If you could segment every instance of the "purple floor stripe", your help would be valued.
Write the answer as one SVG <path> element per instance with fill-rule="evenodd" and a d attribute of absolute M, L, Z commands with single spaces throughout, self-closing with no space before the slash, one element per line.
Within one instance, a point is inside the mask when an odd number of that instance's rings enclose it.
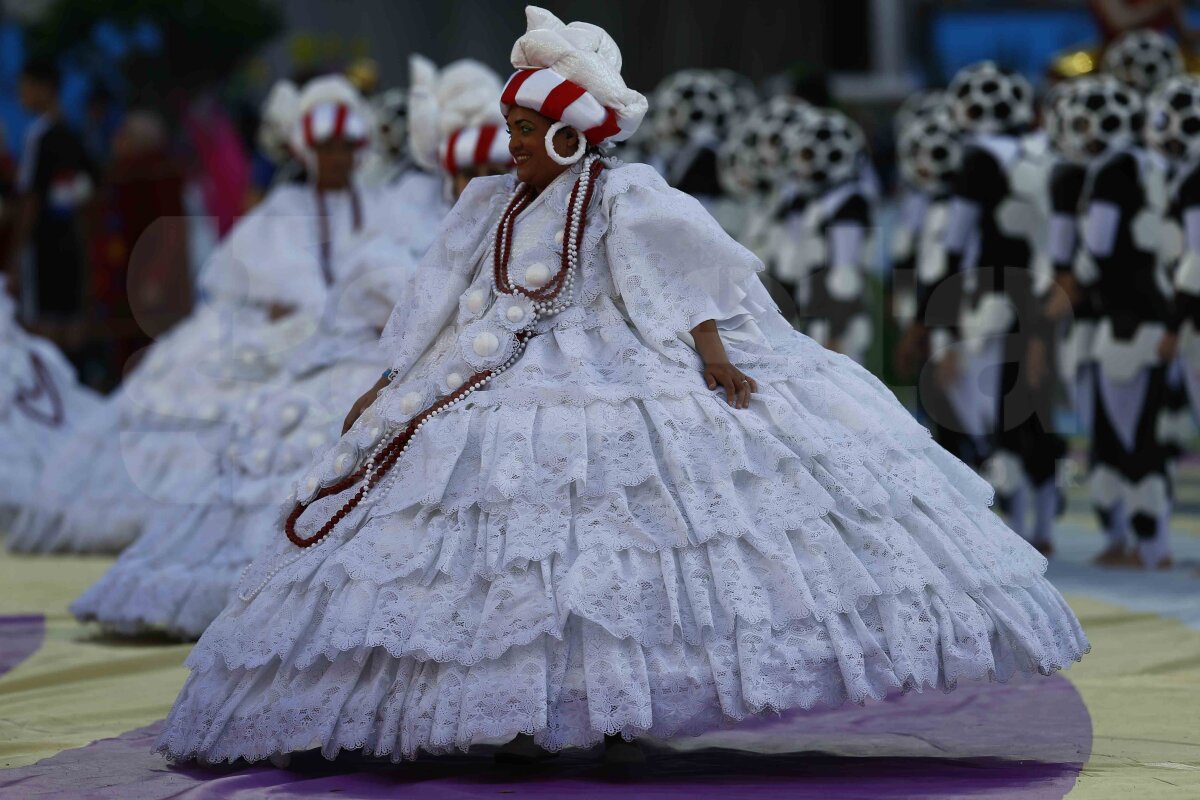
<path fill-rule="evenodd" d="M 243 800 L 271 797 L 421 798 L 425 800 L 467 800 L 513 794 L 524 800 L 570 797 L 631 800 L 733 798 L 917 800 L 982 795 L 1023 800 L 1059 800 L 1069 792 L 1091 751 L 1091 723 L 1080 696 L 1064 677 L 1019 680 L 1007 685 L 971 685 L 950 693 L 914 694 L 861 708 L 854 706 L 755 720 L 706 737 L 650 748 L 648 764 L 631 772 L 614 771 L 598 763 L 598 753 L 569 752 L 533 771 L 494 767 L 489 748 L 473 749 L 470 754 L 432 757 L 396 766 L 346 754 L 333 763 L 317 757 L 298 758 L 290 771 L 261 766 L 238 769 L 203 769 L 188 765 L 173 767 L 150 752 L 161 723 L 55 756 L 30 767 L 0 771 L 0 794 L 7 800 L 64 800 L 84 796 L 98 800 L 163 800 L 167 798 Z"/>
<path fill-rule="evenodd" d="M 44 638 L 45 630 L 45 621 L 43 615 L 29 615 L 0 616 L 0 675 L 5 674 L 38 650 Z"/>

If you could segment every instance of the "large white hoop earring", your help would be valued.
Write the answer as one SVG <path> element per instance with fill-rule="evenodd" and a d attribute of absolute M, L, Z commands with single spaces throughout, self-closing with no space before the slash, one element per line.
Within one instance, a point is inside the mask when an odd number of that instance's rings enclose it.
<path fill-rule="evenodd" d="M 556 152 L 553 142 L 554 137 L 559 130 L 569 127 L 566 123 L 560 121 L 552 124 L 548 130 L 545 139 L 546 150 L 551 159 L 560 165 L 567 166 L 573 165 L 582 159 L 586 151 L 587 145 L 586 139 L 580 134 L 578 138 L 579 143 L 576 152 L 570 156 L 565 157 L 561 156 Z"/>

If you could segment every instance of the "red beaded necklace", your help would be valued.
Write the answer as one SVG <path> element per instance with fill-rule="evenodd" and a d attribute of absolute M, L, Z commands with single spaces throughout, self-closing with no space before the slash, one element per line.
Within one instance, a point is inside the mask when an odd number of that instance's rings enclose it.
<path fill-rule="evenodd" d="M 307 502 L 298 501 L 285 521 L 285 533 L 291 542 L 301 548 L 311 547 L 321 541 L 365 498 L 371 487 L 379 483 L 392 468 L 406 449 L 414 435 L 429 419 L 457 403 L 504 370 L 501 366 L 475 373 L 449 394 L 412 417 L 405 427 L 376 452 L 373 459 L 341 480 L 320 490 Z M 538 303 L 553 300 L 561 290 L 566 280 L 570 265 L 569 251 L 573 228 L 581 233 L 585 226 L 588 207 L 603 164 L 597 159 L 590 164 L 586 191 L 580 207 L 578 225 L 573 215 L 581 182 L 577 180 L 571 194 L 564 225 L 564 244 L 560 268 L 545 286 L 533 289 L 512 283 L 509 273 L 513 236 L 517 218 L 534 200 L 534 192 L 523 183 L 515 193 L 499 220 L 493 261 L 494 279 L 498 291 L 505 294 L 521 294 Z M 311 503 L 342 492 L 361 482 L 361 486 L 311 537 L 304 537 L 297 533 L 296 526 L 301 515 Z M 535 335 L 531 327 L 516 334 L 519 351 Z"/>
<path fill-rule="evenodd" d="M 318 214 L 320 258 L 322 274 L 327 285 L 332 285 L 335 280 L 332 267 L 332 237 L 330 231 L 325 191 L 317 187 L 315 191 Z M 361 229 L 362 217 L 360 200 L 357 192 L 352 185 L 349 190 L 352 211 L 353 229 L 356 233 Z"/>

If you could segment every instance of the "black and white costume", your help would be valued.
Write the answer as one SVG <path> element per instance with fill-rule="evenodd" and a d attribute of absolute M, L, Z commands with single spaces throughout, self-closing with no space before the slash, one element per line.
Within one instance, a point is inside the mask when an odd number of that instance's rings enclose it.
<path fill-rule="evenodd" d="M 895 323 L 902 329 L 911 325 L 916 313 L 916 269 L 919 242 L 932 199 L 926 182 L 932 177 L 927 171 L 939 169 L 940 157 L 949 157 L 952 150 L 941 143 L 927 145 L 918 133 L 927 123 L 940 132 L 934 138 L 941 139 L 939 120 L 948 122 L 949 111 L 945 92 L 941 90 L 923 90 L 910 95 L 897 110 L 893 120 L 894 135 L 897 142 L 897 159 L 901 183 L 897 214 L 889 245 L 888 293 L 891 299 L 890 312 Z M 943 189 L 932 189 L 932 194 L 945 194 Z M 955 158 L 961 157 L 954 145 Z"/>
<path fill-rule="evenodd" d="M 367 185 L 394 185 L 415 169 L 408 150 L 409 130 L 409 92 L 400 87 L 393 87 L 371 98 L 369 104 L 373 116 L 374 132 L 371 149 L 365 156 L 359 171 Z"/>
<path fill-rule="evenodd" d="M 799 232 L 803 224 L 804 201 L 794 191 L 784 196 L 783 178 L 789 159 L 787 145 L 796 138 L 785 134 L 800 126 L 812 106 L 803 100 L 787 96 L 775 96 L 754 109 L 732 129 L 718 151 L 718 178 L 725 192 L 736 201 L 730 208 L 740 209 L 740 220 L 722 220 L 727 231 L 758 256 L 768 268 L 763 282 L 784 315 L 795 326 L 801 322 L 795 299 L 798 281 L 803 270 L 804 255 L 798 244 L 802 239 Z"/>
<path fill-rule="evenodd" d="M 695 197 L 728 229 L 732 226 L 729 199 L 718 175 L 718 152 L 732 125 L 754 107 L 757 101 L 753 87 L 748 80 L 728 70 L 687 69 L 676 72 L 664 79 L 655 90 L 653 109 L 647 121 L 655 143 L 656 166 L 671 186 Z"/>
<path fill-rule="evenodd" d="M 1184 63 L 1180 48 L 1171 38 L 1160 32 L 1149 28 L 1144 28 L 1127 32 L 1114 41 L 1105 51 L 1102 64 L 1104 71 L 1131 88 L 1141 93 L 1149 93 L 1164 81 L 1184 72 Z"/>
<path fill-rule="evenodd" d="M 795 302 L 807 333 L 823 345 L 843 353 L 862 364 L 874 333 L 865 299 L 865 272 L 872 213 L 872 189 L 864 176 L 865 143 L 860 129 L 844 115 L 833 110 L 812 108 L 799 123 L 785 132 L 788 171 L 776 215 L 785 235 L 793 239 L 792 258 L 782 272 L 793 287 Z"/>
<path fill-rule="evenodd" d="M 964 69 L 950 85 L 955 121 L 972 134 L 966 143 L 962 166 L 955 179 L 950 215 L 946 230 L 947 278 L 922 290 L 921 318 L 936 328 L 930 355 L 936 361 L 955 353 L 957 378 L 945 389 L 964 429 L 988 454 L 985 470 L 1012 528 L 1036 542 L 1047 540 L 1060 504 L 1055 469 L 1066 448 L 1052 426 L 1054 390 L 1050 360 L 1052 336 L 1043 309 L 1048 277 L 1035 271 L 1046 219 L 1045 188 L 1049 168 L 1044 141 L 1019 133 L 1032 121 L 1032 91 L 1025 81 L 986 62 Z M 1046 368 L 1041 376 L 1024 368 L 1034 347 L 1041 347 Z M 1034 522 L 1030 532 L 1027 519 L 1032 503 Z M 950 345 L 956 333 L 960 342 Z"/>
<path fill-rule="evenodd" d="M 1083 98 L 1093 81 L 1086 78 L 1059 84 L 1052 88 L 1043 105 L 1043 123 L 1054 157 L 1048 187 L 1050 215 L 1046 240 L 1046 257 L 1056 281 L 1061 285 L 1074 284 L 1077 290 L 1069 318 L 1056 320 L 1058 376 L 1073 408 L 1081 431 L 1090 433 L 1092 425 L 1092 401 L 1094 393 L 1094 368 L 1092 350 L 1096 324 L 1095 291 L 1095 272 L 1086 259 L 1079 259 L 1079 206 L 1086 176 L 1086 165 L 1094 154 L 1089 152 L 1087 132 L 1093 128 L 1092 112 Z"/>
<path fill-rule="evenodd" d="M 1200 419 L 1200 355 L 1200 343 L 1196 335 L 1200 327 L 1200 80 L 1192 76 L 1178 76 L 1165 81 L 1147 100 L 1147 125 L 1145 129 L 1147 144 L 1170 164 L 1169 202 L 1171 210 L 1168 224 L 1178 227 L 1179 257 L 1172 262 L 1175 299 L 1173 327 L 1180 335 L 1179 357 L 1169 370 L 1167 407 L 1160 421 L 1160 435 L 1176 454 L 1182 453 L 1195 430 L 1195 419 Z"/>
<path fill-rule="evenodd" d="M 913 317 L 916 313 L 916 297 L 928 295 L 929 291 L 946 277 L 947 263 L 944 240 L 951 206 L 951 182 L 961 166 L 962 151 L 961 132 L 947 113 L 911 119 L 898 138 L 899 169 L 909 191 L 900 213 L 920 217 L 902 219 L 900 225 L 915 225 L 912 250 Z M 965 462 L 979 468 L 987 451 L 976 438 L 966 433 L 948 393 L 934 380 L 923 380 L 919 382 L 920 402 L 924 418 L 939 444 Z M 895 263 L 893 269 L 893 292 L 899 278 Z M 915 196 L 922 198 L 919 207 L 911 200 Z"/>
<path fill-rule="evenodd" d="M 1165 177 L 1142 152 L 1129 149 L 1109 155 L 1090 167 L 1082 199 L 1083 252 L 1096 269 L 1097 330 L 1094 351 L 1097 373 L 1091 452 L 1093 501 L 1112 544 L 1120 544 L 1128 524 L 1139 541 L 1139 552 L 1146 563 L 1158 563 L 1166 554 L 1166 535 L 1170 511 L 1169 452 L 1158 437 L 1157 424 L 1167 393 L 1166 368 L 1156 351 L 1171 322 L 1171 299 L 1164 266 L 1157 250 L 1165 205 Z"/>

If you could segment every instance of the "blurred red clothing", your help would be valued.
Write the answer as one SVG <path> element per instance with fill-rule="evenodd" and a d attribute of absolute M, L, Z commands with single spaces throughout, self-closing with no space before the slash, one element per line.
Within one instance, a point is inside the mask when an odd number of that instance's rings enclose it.
<path fill-rule="evenodd" d="M 1171 27 L 1176 21 L 1173 5 L 1170 1 L 1158 0 L 1089 0 L 1089 6 L 1100 28 L 1103 40 L 1107 44 L 1128 30 L 1135 28 L 1152 28 L 1161 30 Z M 1138 23 L 1131 26 L 1114 13 L 1118 7 L 1139 19 Z"/>

